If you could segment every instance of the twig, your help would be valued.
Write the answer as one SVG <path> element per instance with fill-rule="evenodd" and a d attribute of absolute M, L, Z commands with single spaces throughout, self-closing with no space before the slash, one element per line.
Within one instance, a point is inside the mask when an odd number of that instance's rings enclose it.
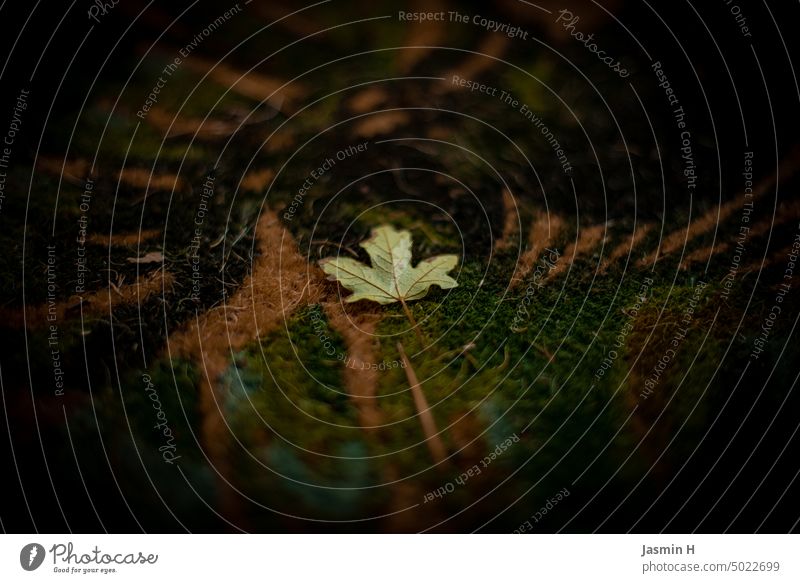
<path fill-rule="evenodd" d="M 440 465 L 445 462 L 447 456 L 445 446 L 440 437 L 433 417 L 426 399 L 422 390 L 415 372 L 404 350 L 402 343 L 398 342 L 397 347 L 401 357 L 420 420 L 427 445 L 435 462 Z"/>

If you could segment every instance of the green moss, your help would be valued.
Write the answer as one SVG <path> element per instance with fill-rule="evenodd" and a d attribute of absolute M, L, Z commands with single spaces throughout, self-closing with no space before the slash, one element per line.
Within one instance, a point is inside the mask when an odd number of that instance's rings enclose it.
<path fill-rule="evenodd" d="M 235 363 L 226 373 L 222 383 L 226 389 L 224 407 L 227 422 L 241 448 L 233 448 L 232 455 L 237 458 L 238 476 L 247 491 L 280 493 L 279 502 L 272 502 L 287 512 L 309 512 L 335 518 L 357 515 L 378 493 L 368 488 L 377 478 L 374 460 L 374 446 L 364 441 L 365 434 L 359 426 L 356 410 L 342 382 L 345 353 L 343 342 L 329 327 L 319 306 L 312 306 L 286 321 L 286 328 L 271 333 L 236 356 Z"/>

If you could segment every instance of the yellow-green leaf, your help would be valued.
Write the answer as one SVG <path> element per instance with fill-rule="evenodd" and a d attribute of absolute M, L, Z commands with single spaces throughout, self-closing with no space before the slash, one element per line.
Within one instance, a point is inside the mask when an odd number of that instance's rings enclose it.
<path fill-rule="evenodd" d="M 346 298 L 347 303 L 362 300 L 369 300 L 384 304 L 400 301 L 406 302 L 420 299 L 426 295 L 433 284 L 443 289 L 458 287 L 457 281 L 446 274 L 457 266 L 459 259 L 457 255 L 440 255 L 421 261 L 416 267 L 412 266 L 412 242 L 411 233 L 406 230 L 396 230 L 391 226 L 385 225 L 374 229 L 370 238 L 360 244 L 367 252 L 371 260 L 371 267 L 353 259 L 342 257 L 332 257 L 321 260 L 319 264 L 330 280 L 337 281 L 354 293 Z"/>

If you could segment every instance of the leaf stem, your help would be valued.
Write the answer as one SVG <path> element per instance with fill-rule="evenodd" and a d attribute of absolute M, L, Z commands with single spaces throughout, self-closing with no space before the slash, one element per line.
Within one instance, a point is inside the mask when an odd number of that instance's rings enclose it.
<path fill-rule="evenodd" d="M 400 298 L 401 303 L 404 311 L 416 334 L 421 346 L 424 346 L 424 338 L 422 334 L 418 324 L 404 299 Z"/>

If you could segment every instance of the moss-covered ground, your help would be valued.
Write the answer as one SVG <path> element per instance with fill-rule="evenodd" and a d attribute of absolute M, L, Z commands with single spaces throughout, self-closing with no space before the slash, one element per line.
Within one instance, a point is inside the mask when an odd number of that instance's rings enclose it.
<path fill-rule="evenodd" d="M 199 133 L 167 132 L 161 120 L 136 116 L 150 88 L 182 44 L 181 33 L 170 33 L 145 55 L 139 47 L 115 61 L 119 74 L 103 75 L 80 103 L 72 99 L 45 127 L 43 145 L 30 136 L 7 179 L 2 242 L 0 289 L 4 314 L 23 314 L 23 305 L 71 304 L 57 324 L 56 346 L 47 321 L 8 319 L 2 336 L 4 393 L 19 435 L 36 412 L 37 432 L 20 441 L 19 468 L 43 480 L 43 449 L 54 485 L 75 502 L 49 499 L 51 529 L 67 521 L 77 529 L 382 531 L 395 529 L 390 514 L 402 506 L 411 514 L 403 529 L 513 531 L 564 488 L 570 492 L 558 510 L 535 522 L 536 531 L 647 530 L 684 527 L 716 492 L 691 477 L 712 467 L 711 482 L 733 478 L 735 451 L 752 452 L 755 432 L 766 436 L 765 447 L 779 447 L 787 435 L 787 389 L 795 380 L 798 347 L 792 340 L 799 299 L 794 286 L 784 295 L 764 355 L 752 359 L 753 348 L 779 294 L 797 221 L 774 219 L 793 214 L 791 178 L 757 200 L 750 225 L 775 224 L 748 239 L 734 282 L 725 287 L 742 214 L 738 208 L 708 230 L 691 234 L 680 248 L 644 265 L 665 238 L 738 195 L 741 185 L 739 166 L 727 160 L 717 175 L 716 156 L 738 161 L 742 153 L 713 133 L 698 93 L 687 83 L 681 97 L 695 114 L 692 136 L 698 165 L 707 170 L 694 197 L 686 197 L 677 132 L 642 56 L 621 38 L 604 37 L 613 53 L 626 55 L 636 73 L 636 92 L 654 117 L 647 118 L 629 87 L 607 80 L 594 87 L 543 46 L 511 44 L 506 53 L 479 74 L 482 83 L 505 89 L 540 115 L 570 158 L 573 174 L 566 176 L 552 148 L 530 121 L 496 97 L 445 90 L 448 80 L 431 79 L 461 66 L 468 52 L 430 50 L 409 74 L 391 49 L 352 57 L 353 53 L 403 44 L 406 32 L 394 19 L 380 20 L 367 30 L 345 26 L 263 63 L 259 62 L 297 36 L 280 25 L 264 33 L 259 17 L 234 19 L 200 48 L 195 60 L 225 57 L 229 67 L 287 81 L 301 74 L 297 96 L 278 106 L 186 64 L 170 77 L 157 108 L 189 126 L 207 118 Z M 400 304 L 381 306 L 372 349 L 375 363 L 391 363 L 377 374 L 376 397 L 384 425 L 364 430 L 346 376 L 348 344 L 316 301 L 306 299 L 277 326 L 230 355 L 229 366 L 213 383 L 226 440 L 215 449 L 203 442 L 202 361 L 169 353 L 166 338 L 209 310 L 219 309 L 245 282 L 258 248 L 256 224 L 266 209 L 275 211 L 316 278 L 315 261 L 340 252 L 368 262 L 360 243 L 380 223 L 411 231 L 415 258 L 456 252 L 458 288 L 431 292 L 409 306 L 423 337 L 413 334 Z M 86 290 L 104 293 L 163 268 L 173 282 L 139 303 L 117 303 L 109 313 L 76 309 L 76 235 L 84 215 L 91 235 L 159 232 L 139 242 L 86 243 Z M 549 245 L 560 254 L 559 267 L 542 280 L 532 271 L 516 278 L 519 257 L 531 248 L 531 226 L 541 213 L 560 216 L 566 226 Z M 378 109 L 410 108 L 406 122 L 364 136 L 351 100 L 368 87 L 383 91 Z M 432 412 L 449 459 L 433 463 L 396 342 L 403 344 Z M 166 464 L 160 448 L 165 442 L 145 377 L 155 386 L 181 460 Z M 119 176 L 133 170 L 180 177 L 174 188 L 147 187 Z M 446 32 L 450 46 L 475 51 L 482 31 L 464 25 Z M 95 162 L 92 173 L 63 175 L 35 159 Z M 560 46 L 589 78 L 608 78 L 579 47 Z M 582 231 L 603 225 L 600 242 L 567 256 Z M 630 251 L 604 262 L 642 224 L 651 229 Z M 337 161 L 311 185 L 288 217 L 298 190 L 329 157 Z M 512 193 L 521 231 L 509 234 L 504 189 Z M 424 498 L 476 467 L 482 471 L 433 500 Z M 53 346 L 63 367 L 63 396 L 53 391 Z M 313 12 L 314 22 L 336 24 L 342 15 L 325 5 Z M 709 261 L 682 262 L 683 255 L 722 244 Z M 53 244 L 56 286 L 48 289 L 47 249 Z M 642 397 L 647 380 L 669 352 L 652 392 Z M 336 152 L 364 142 L 367 150 L 339 161 Z M 711 515 L 722 524 L 737 488 Z M 208 450 L 227 455 L 227 472 L 215 469 Z M 80 206 L 88 178 L 95 184 L 88 208 Z M 775 162 L 765 154 L 757 178 L 764 179 Z M 196 27 L 215 12 L 206 7 L 189 22 Z M 519 438 L 486 464 L 485 459 L 510 437 Z M 757 456 L 746 472 L 769 476 Z M 347 291 L 325 283 L 328 302 Z M 164 262 L 131 261 L 158 252 Z M 243 178 L 266 169 L 261 184 Z M 517 244 L 498 249 L 504 234 Z M 202 197 L 210 176 L 214 193 Z M 756 131 L 752 148 L 766 143 Z"/>

